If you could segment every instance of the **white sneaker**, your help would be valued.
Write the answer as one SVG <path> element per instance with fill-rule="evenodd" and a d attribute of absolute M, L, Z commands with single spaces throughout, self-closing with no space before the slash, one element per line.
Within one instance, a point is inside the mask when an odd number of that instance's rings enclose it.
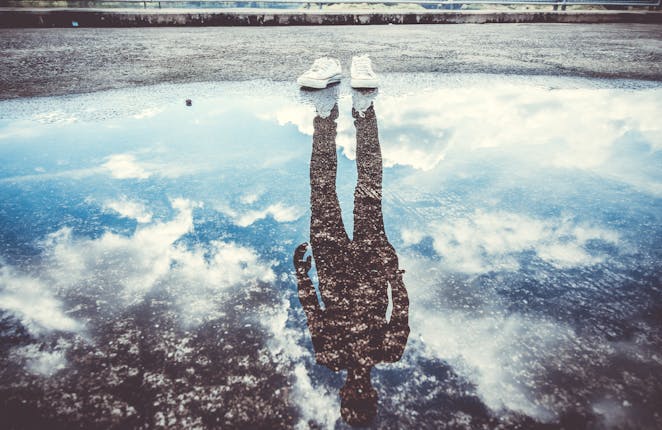
<path fill-rule="evenodd" d="M 351 73 L 351 80 L 350 85 L 354 88 L 377 88 L 379 83 L 378 79 L 372 68 L 372 64 L 370 58 L 367 56 L 356 56 L 352 58 Z"/>
<path fill-rule="evenodd" d="M 308 88 L 313 88 L 322 89 L 332 83 L 340 82 L 341 78 L 341 66 L 338 60 L 332 58 L 325 57 L 315 60 L 311 68 L 300 76 L 297 81 L 300 86 Z"/>

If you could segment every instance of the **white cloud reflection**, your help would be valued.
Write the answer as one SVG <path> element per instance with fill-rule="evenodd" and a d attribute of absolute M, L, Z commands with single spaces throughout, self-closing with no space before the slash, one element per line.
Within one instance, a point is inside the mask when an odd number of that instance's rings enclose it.
<path fill-rule="evenodd" d="M 48 237 L 44 244 L 49 264 L 49 275 L 57 280 L 57 284 L 64 289 L 91 284 L 106 285 L 128 303 L 134 303 L 142 298 L 144 294 L 160 284 L 170 291 L 178 303 L 183 317 L 193 323 L 201 322 L 213 317 L 218 291 L 237 284 L 273 280 L 274 276 L 269 264 L 261 261 L 253 249 L 213 239 L 207 247 L 189 247 L 177 241 L 185 235 L 193 231 L 193 210 L 199 204 L 183 199 L 173 199 L 171 203 L 176 212 L 174 218 L 168 221 L 156 221 L 138 226 L 132 235 L 128 236 L 107 232 L 97 239 L 75 237 L 71 229 L 62 229 Z"/>
<path fill-rule="evenodd" d="M 478 210 L 468 215 L 430 224 L 425 231 L 408 228 L 402 229 L 401 236 L 404 242 L 409 245 L 420 242 L 426 236 L 432 237 L 434 251 L 441 257 L 444 269 L 469 274 L 479 274 L 494 270 L 514 271 L 519 269 L 519 257 L 522 252 L 534 252 L 538 257 L 559 269 L 597 264 L 605 260 L 605 255 L 591 251 L 587 248 L 588 242 L 595 241 L 611 244 L 617 244 L 619 239 L 616 232 L 598 227 L 576 223 L 569 219 L 536 219 L 524 215 L 502 211 L 496 212 L 486 212 Z"/>
<path fill-rule="evenodd" d="M 290 311 L 290 302 L 286 299 L 268 315 L 264 315 L 261 320 L 266 329 L 273 335 L 269 345 L 270 349 L 285 372 L 293 374 L 293 388 L 291 396 L 298 408 L 300 416 L 294 428 L 301 429 L 307 429 L 311 427 L 311 423 L 315 423 L 322 428 L 330 429 L 335 427 L 340 418 L 340 404 L 338 394 L 321 382 L 313 379 L 304 363 L 308 362 L 315 367 L 313 352 L 301 346 L 303 336 L 309 336 L 301 331 L 287 325 L 288 315 Z M 304 317 L 301 311 L 300 316 Z"/>
<path fill-rule="evenodd" d="M 66 350 L 70 345 L 65 341 L 60 339 L 54 347 L 50 348 L 43 344 L 32 344 L 16 348 L 11 352 L 16 360 L 24 361 L 26 369 L 30 372 L 34 374 L 48 377 L 54 374 L 58 371 L 65 368 L 67 363 L 65 355 Z"/>
<path fill-rule="evenodd" d="M 222 202 L 218 202 L 214 205 L 215 209 L 231 218 L 234 224 L 241 227 L 248 227 L 260 220 L 270 217 L 280 223 L 296 221 L 304 214 L 301 209 L 293 206 L 289 206 L 279 202 L 268 205 L 262 209 L 251 209 L 244 207 L 235 206 Z M 245 205 L 252 205 L 260 198 L 256 195 L 243 195 L 239 200 Z"/>
<path fill-rule="evenodd" d="M 280 203 L 269 205 L 269 206 L 262 210 L 251 210 L 239 216 L 236 221 L 237 225 L 244 227 L 251 225 L 258 220 L 266 218 L 267 216 L 271 216 L 278 222 L 289 222 L 294 221 L 302 215 L 297 208 L 286 206 Z"/>
<path fill-rule="evenodd" d="M 475 385 L 477 395 L 496 415 L 506 415 L 512 411 L 524 414 L 542 422 L 555 422 L 566 409 L 575 407 L 572 403 L 579 395 L 573 393 L 574 387 L 560 386 L 550 378 L 550 372 L 561 374 L 570 373 L 579 380 L 586 381 L 590 378 L 590 369 L 613 356 L 614 348 L 601 337 L 584 336 L 577 333 L 569 324 L 537 314 L 534 315 L 508 310 L 508 300 L 499 295 L 493 287 L 470 282 L 464 277 L 449 276 L 437 267 L 435 262 L 419 255 L 403 254 L 401 260 L 407 271 L 405 279 L 411 301 L 410 313 L 411 337 L 420 339 L 418 354 L 442 360 L 452 366 L 453 371 Z"/>
<path fill-rule="evenodd" d="M 109 200 L 104 203 L 104 207 L 108 210 L 116 213 L 125 218 L 134 219 L 140 223 L 149 223 L 152 219 L 152 214 L 148 211 L 143 203 L 130 201 L 125 198 L 118 200 Z"/>
<path fill-rule="evenodd" d="M 502 79 L 493 82 L 487 90 L 484 82 L 450 86 L 423 87 L 406 95 L 392 95 L 388 88 L 381 91 L 375 102 L 384 166 L 406 166 L 425 171 L 433 170 L 442 164 L 446 167 L 483 153 L 500 154 L 516 165 L 532 168 L 582 169 L 617 179 L 656 194 L 662 190 L 662 181 L 658 175 L 642 175 L 637 168 L 637 163 L 624 163 L 623 157 L 632 157 L 627 145 L 634 139 L 643 140 L 651 152 L 662 150 L 662 124 L 659 120 L 659 113 L 662 109 L 662 88 L 639 90 L 616 88 L 573 88 L 553 89 L 539 84 L 506 82 Z M 349 159 L 355 159 L 355 133 L 351 111 L 351 95 L 346 94 L 339 97 L 339 111 L 337 144 Z M 281 124 L 294 124 L 302 134 L 313 135 L 314 107 L 293 103 L 282 107 L 273 116 L 265 115 Z"/>
<path fill-rule="evenodd" d="M 428 354 L 441 358 L 453 366 L 454 371 L 476 384 L 478 394 L 489 408 L 497 412 L 508 410 L 526 414 L 544 422 L 556 419 L 558 411 L 550 399 L 546 400 L 536 397 L 537 379 L 542 369 L 536 367 L 553 359 L 555 349 L 576 340 L 573 332 L 568 328 L 551 321 L 533 319 L 519 314 L 504 315 L 497 313 L 482 315 L 472 315 L 465 311 L 448 310 L 436 311 L 428 307 L 420 309 L 421 313 L 416 315 L 414 325 L 429 350 Z"/>
<path fill-rule="evenodd" d="M 171 204 L 176 213 L 170 221 L 153 221 L 139 224 L 134 233 L 128 236 L 108 231 L 98 238 L 77 237 L 71 228 L 63 228 L 43 239 L 43 264 L 27 275 L 8 265 L 0 266 L 0 308 L 14 315 L 37 337 L 52 331 L 81 332 L 86 323 L 67 315 L 63 299 L 73 295 L 92 297 L 97 304 L 97 312 L 114 313 L 142 300 L 148 292 L 160 287 L 170 296 L 184 325 L 195 326 L 222 315 L 223 291 L 234 286 L 274 281 L 275 277 L 270 262 L 262 261 L 253 249 L 230 242 L 213 240 L 206 246 L 188 247 L 178 240 L 193 230 L 193 210 L 199 204 L 183 199 L 172 199 Z M 32 355 L 25 365 L 39 374 L 48 374 L 48 368 L 60 369 L 60 352 L 52 351 L 37 356 L 26 350 Z"/>
<path fill-rule="evenodd" d="M 106 162 L 101 166 L 110 172 L 111 176 L 117 179 L 145 179 L 150 177 L 151 175 L 144 167 L 137 163 L 134 156 L 129 154 L 116 154 L 108 157 Z"/>
<path fill-rule="evenodd" d="M 56 290 L 49 281 L 20 273 L 8 265 L 0 266 L 0 308 L 14 315 L 21 320 L 24 326 L 35 336 L 52 330 L 63 331 L 77 331 L 81 329 L 82 325 L 67 315 L 62 309 L 62 304 L 56 296 Z"/>

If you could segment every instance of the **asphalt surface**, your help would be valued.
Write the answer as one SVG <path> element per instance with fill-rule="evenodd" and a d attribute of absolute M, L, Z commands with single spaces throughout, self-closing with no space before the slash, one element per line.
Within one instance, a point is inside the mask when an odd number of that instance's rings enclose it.
<path fill-rule="evenodd" d="M 239 28 L 233 27 L 192 28 L 68 29 L 0 29 L 0 99 L 80 93 L 168 82 L 172 83 L 263 79 L 280 81 L 295 79 L 317 56 L 328 55 L 337 57 L 347 66 L 353 54 L 365 53 L 372 56 L 377 72 L 438 72 L 573 76 L 662 80 L 662 26 L 641 24 L 489 24 L 485 25 L 416 25 L 408 26 Z"/>

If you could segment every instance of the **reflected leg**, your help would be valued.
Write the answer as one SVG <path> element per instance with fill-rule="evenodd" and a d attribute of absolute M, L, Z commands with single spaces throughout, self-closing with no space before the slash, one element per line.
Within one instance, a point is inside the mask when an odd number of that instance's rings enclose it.
<path fill-rule="evenodd" d="M 377 122 L 374 108 L 371 104 L 363 113 L 353 110 L 355 120 L 357 144 L 356 148 L 358 177 L 354 198 L 354 223 L 353 246 L 355 264 L 363 268 L 360 292 L 362 302 L 366 303 L 364 317 L 369 325 L 384 323 L 388 302 L 387 288 L 389 279 L 398 271 L 398 261 L 394 249 L 389 242 L 385 232 L 382 209 L 382 157 L 378 134 Z"/>
<path fill-rule="evenodd" d="M 332 290 L 342 282 L 338 277 L 344 270 L 345 261 L 349 240 L 342 220 L 340 207 L 336 191 L 337 158 L 336 143 L 338 109 L 336 104 L 327 118 L 317 116 L 314 121 L 313 147 L 310 166 L 311 204 L 311 219 L 310 230 L 312 247 L 319 278 L 320 292 L 328 308 L 329 302 L 333 301 Z"/>
<path fill-rule="evenodd" d="M 353 115 L 355 121 L 357 145 L 356 150 L 356 156 L 358 179 L 354 197 L 354 240 L 370 246 L 374 240 L 386 239 L 384 228 L 382 208 L 382 157 L 378 134 L 377 122 L 374 108 L 371 104 L 362 115 L 353 108 Z"/>

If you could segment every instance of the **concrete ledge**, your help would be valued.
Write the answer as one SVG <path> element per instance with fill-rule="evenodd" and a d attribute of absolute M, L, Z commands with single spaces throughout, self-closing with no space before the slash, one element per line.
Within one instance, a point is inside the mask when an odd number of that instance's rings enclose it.
<path fill-rule="evenodd" d="M 0 8 L 0 28 L 72 27 L 72 22 L 76 22 L 79 27 L 132 27 L 155 26 L 267 26 L 290 25 L 344 25 L 395 24 L 530 23 L 662 23 L 662 11 L 538 11 L 532 12 L 510 11 L 402 11 L 397 13 L 376 11 L 320 11 L 245 9 L 163 9 L 159 10 L 113 9 L 40 9 Z"/>

